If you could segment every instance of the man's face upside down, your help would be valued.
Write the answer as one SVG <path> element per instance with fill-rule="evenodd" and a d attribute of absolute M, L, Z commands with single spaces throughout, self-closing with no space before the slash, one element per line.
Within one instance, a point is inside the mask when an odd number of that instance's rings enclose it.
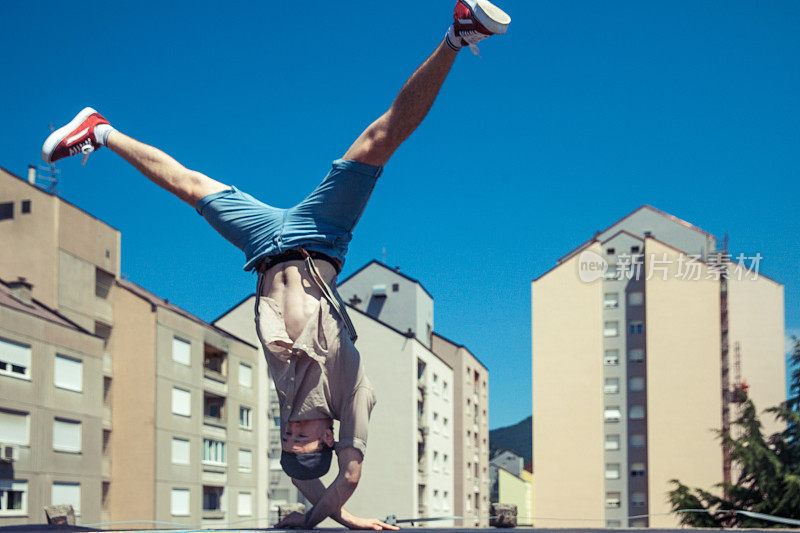
<path fill-rule="evenodd" d="M 334 439 L 332 427 L 332 421 L 329 417 L 322 419 L 315 419 L 300 421 L 292 421 L 287 423 L 285 430 L 282 436 L 282 447 L 283 451 L 297 454 L 306 453 L 314 453 L 322 450 L 323 446 L 333 447 L 334 443 Z"/>

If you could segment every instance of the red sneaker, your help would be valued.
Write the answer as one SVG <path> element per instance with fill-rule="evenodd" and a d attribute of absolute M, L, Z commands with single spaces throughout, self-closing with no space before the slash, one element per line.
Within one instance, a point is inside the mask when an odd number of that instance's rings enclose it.
<path fill-rule="evenodd" d="M 505 33 L 510 23 L 510 16 L 487 0 L 458 0 L 454 10 L 454 22 L 452 28 L 452 32 L 448 32 L 447 39 L 449 45 L 456 50 L 462 45 L 469 45 L 474 54 L 478 53 L 477 43 L 491 35 Z"/>
<path fill-rule="evenodd" d="M 86 159 L 90 153 L 100 148 L 102 144 L 98 142 L 95 136 L 95 127 L 100 124 L 109 124 L 107 120 L 90 107 L 86 107 L 75 116 L 69 123 L 50 134 L 43 144 L 41 156 L 47 164 L 63 158 L 79 154 L 84 154 L 82 164 L 85 164 Z"/>

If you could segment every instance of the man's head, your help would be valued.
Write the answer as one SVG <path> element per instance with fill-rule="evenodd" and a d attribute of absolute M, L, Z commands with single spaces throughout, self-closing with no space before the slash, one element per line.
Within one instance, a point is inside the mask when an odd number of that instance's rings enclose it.
<path fill-rule="evenodd" d="M 281 464 L 285 472 L 294 479 L 313 479 L 321 477 L 329 470 L 331 461 L 334 442 L 332 422 L 329 418 L 290 422 L 286 423 L 282 437 L 282 449 Z"/>

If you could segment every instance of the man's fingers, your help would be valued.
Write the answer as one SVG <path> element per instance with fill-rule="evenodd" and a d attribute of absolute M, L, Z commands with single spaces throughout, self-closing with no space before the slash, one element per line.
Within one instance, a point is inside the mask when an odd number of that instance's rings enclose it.
<path fill-rule="evenodd" d="M 400 529 L 399 527 L 390 525 L 382 522 L 381 521 L 377 521 L 376 526 L 379 526 L 374 529 L 380 530 L 381 529 L 392 530 L 396 530 L 395 531 Z"/>

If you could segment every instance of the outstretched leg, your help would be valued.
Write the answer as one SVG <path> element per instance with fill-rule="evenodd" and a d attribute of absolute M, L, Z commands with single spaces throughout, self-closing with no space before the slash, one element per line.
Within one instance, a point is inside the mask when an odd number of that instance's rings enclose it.
<path fill-rule="evenodd" d="M 364 131 L 347 151 L 342 158 L 376 166 L 384 166 L 394 152 L 413 132 L 425 118 L 447 76 L 461 46 L 468 45 L 477 54 L 477 43 L 491 35 L 505 33 L 511 18 L 487 0 L 458 0 L 454 12 L 454 21 L 445 38 L 435 50 L 407 81 L 388 110 Z"/>
<path fill-rule="evenodd" d="M 205 196 L 230 188 L 230 187 L 198 172 L 186 168 L 170 156 L 156 148 L 138 141 L 118 131 L 114 130 L 108 134 L 106 146 L 122 157 L 153 182 L 195 207 L 198 201 Z"/>
<path fill-rule="evenodd" d="M 423 120 L 429 111 L 458 53 L 443 40 L 435 50 L 407 81 L 395 99 L 389 110 L 376 120 L 361 134 L 342 158 L 376 166 L 384 166 L 394 152 L 413 132 Z"/>

